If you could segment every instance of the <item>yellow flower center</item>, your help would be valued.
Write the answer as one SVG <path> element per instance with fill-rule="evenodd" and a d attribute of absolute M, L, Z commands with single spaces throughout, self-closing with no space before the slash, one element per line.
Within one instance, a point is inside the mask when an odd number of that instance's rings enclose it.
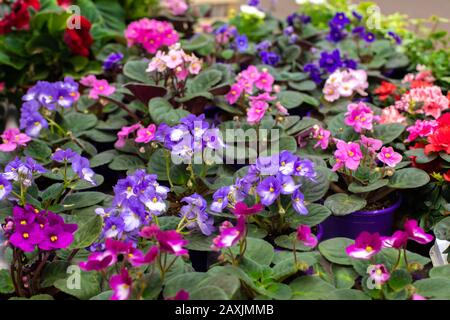
<path fill-rule="evenodd" d="M 155 203 L 159 200 L 155 197 L 152 199 L 153 203 Z"/>
<path fill-rule="evenodd" d="M 391 156 L 391 154 L 390 153 L 386 153 L 385 156 L 386 158 L 390 158 Z"/>
<path fill-rule="evenodd" d="M 36 126 L 40 126 L 40 122 L 35 122 L 34 125 Z"/>
<path fill-rule="evenodd" d="M 28 239 L 29 237 L 29 233 L 23 233 L 23 235 L 22 235 L 24 239 Z"/>
<path fill-rule="evenodd" d="M 355 155 L 354 152 L 350 151 L 349 150 L 348 154 L 351 158 L 352 157 Z"/>
<path fill-rule="evenodd" d="M 21 220 L 20 223 L 22 225 L 26 225 L 27 223 L 27 221 L 25 220 Z"/>
<path fill-rule="evenodd" d="M 224 201 L 222 200 L 224 199 L 221 198 L 217 199 L 218 204 L 219 203 L 222 203 Z"/>
<path fill-rule="evenodd" d="M 370 246 L 368 246 L 364 249 L 368 252 L 372 252 L 373 250 L 374 249 Z"/>
<path fill-rule="evenodd" d="M 381 275 L 382 274 L 382 270 L 381 269 L 377 269 L 376 272 L 377 275 Z"/>
<path fill-rule="evenodd" d="M 272 194 L 274 192 L 274 188 L 272 187 L 271 186 L 269 190 Z"/>
<path fill-rule="evenodd" d="M 59 238 L 55 235 L 54 235 L 50 237 L 50 239 L 52 242 L 56 242 L 58 239 Z"/>
<path fill-rule="evenodd" d="M 285 160 L 284 162 L 283 160 L 281 163 L 282 166 L 285 166 L 286 164 Z"/>

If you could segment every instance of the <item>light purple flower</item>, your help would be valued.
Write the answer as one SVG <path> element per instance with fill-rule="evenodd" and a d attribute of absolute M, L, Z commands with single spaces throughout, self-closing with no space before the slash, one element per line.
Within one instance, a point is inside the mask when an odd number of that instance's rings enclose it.
<path fill-rule="evenodd" d="M 301 215 L 306 215 L 308 214 L 308 210 L 304 202 L 304 196 L 300 191 L 298 188 L 293 194 L 292 197 L 292 205 L 295 211 Z"/>
<path fill-rule="evenodd" d="M 210 209 L 215 212 L 222 212 L 228 205 L 228 196 L 230 192 L 230 188 L 231 187 L 227 186 L 219 189 L 213 194 L 213 201 L 210 206 Z"/>
<path fill-rule="evenodd" d="M 271 176 L 266 178 L 258 185 L 256 190 L 261 199 L 261 203 L 266 206 L 268 206 L 272 205 L 279 196 L 281 192 L 282 187 L 280 181 L 279 181 L 274 177 Z"/>

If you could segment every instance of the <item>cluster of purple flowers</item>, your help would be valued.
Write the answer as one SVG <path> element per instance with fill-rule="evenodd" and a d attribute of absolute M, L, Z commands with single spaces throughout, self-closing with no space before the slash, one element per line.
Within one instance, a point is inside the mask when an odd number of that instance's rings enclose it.
<path fill-rule="evenodd" d="M 183 198 L 182 202 L 187 204 L 181 208 L 180 213 L 181 217 L 188 221 L 186 227 L 189 229 L 194 229 L 199 228 L 202 233 L 207 236 L 211 235 L 215 229 L 213 225 L 214 221 L 213 217 L 209 216 L 206 212 L 207 204 L 205 199 L 201 196 L 197 194 L 193 194 L 193 195 Z"/>
<path fill-rule="evenodd" d="M 293 26 L 289 26 L 285 28 L 283 32 L 285 36 L 289 39 L 289 43 L 293 44 L 294 42 L 295 44 L 298 39 L 298 35 L 296 33 L 295 35 L 295 30 Z"/>
<path fill-rule="evenodd" d="M 306 64 L 304 67 L 304 71 L 309 73 L 312 80 L 318 84 L 322 83 L 322 75 L 327 72 L 332 73 L 341 68 L 345 68 L 357 70 L 358 65 L 355 60 L 343 58 L 339 49 L 336 49 L 331 52 L 322 52 L 319 59 L 318 64 L 312 63 Z"/>
<path fill-rule="evenodd" d="M 11 245 L 20 249 L 25 252 L 31 252 L 35 250 L 36 246 L 41 250 L 46 251 L 69 248 L 74 239 L 73 233 L 77 230 L 77 224 L 66 224 L 61 216 L 48 211 L 40 211 L 27 204 L 24 208 L 16 206 L 13 210 L 13 216 L 6 219 L 3 229 Z"/>
<path fill-rule="evenodd" d="M 47 170 L 30 157 L 26 157 L 24 161 L 20 160 L 19 158 L 15 158 L 14 160 L 7 164 L 4 170 L 4 173 L 0 174 L 0 200 L 4 199 L 11 193 L 12 189 L 12 185 L 11 181 L 18 182 L 22 186 L 27 187 L 27 188 L 31 186 L 33 181 L 33 174 L 39 173 L 43 173 L 47 172 Z"/>
<path fill-rule="evenodd" d="M 347 37 L 346 28 L 351 22 L 350 20 L 346 15 L 346 14 L 342 12 L 338 12 L 329 22 L 330 31 L 326 39 L 331 42 L 337 43 L 343 40 Z"/>
<path fill-rule="evenodd" d="M 74 81 L 72 77 L 66 77 L 64 81 L 60 81 L 52 83 L 45 81 L 38 81 L 36 85 L 29 89 L 22 99 L 24 102 L 21 109 L 20 128 L 24 130 L 29 136 L 34 137 L 39 136 L 41 130 L 48 127 L 48 122 L 42 115 L 40 112 L 41 107 L 48 109 L 46 110 L 54 111 L 58 107 L 69 108 L 77 101 L 80 95 L 78 91 L 78 83 Z"/>
<path fill-rule="evenodd" d="M 281 59 L 281 57 L 276 53 L 269 50 L 272 46 L 272 42 L 268 40 L 264 40 L 262 41 L 256 45 L 256 49 L 259 53 L 260 58 L 264 64 L 274 66 L 278 64 Z"/>
<path fill-rule="evenodd" d="M 248 39 L 246 35 L 240 35 L 235 38 L 235 46 L 238 51 L 242 53 L 243 52 L 245 52 L 248 48 L 249 44 L 248 43 Z"/>
<path fill-rule="evenodd" d="M 121 61 L 123 60 L 124 56 L 121 52 L 114 52 L 109 55 L 106 58 L 103 63 L 103 69 L 107 71 L 112 71 L 116 69 L 120 64 Z"/>
<path fill-rule="evenodd" d="M 67 150 L 58 149 L 51 157 L 52 160 L 57 162 L 66 164 L 69 163 L 72 165 L 72 169 L 79 177 L 79 178 L 88 182 L 95 186 L 96 182 L 93 179 L 95 174 L 93 170 L 90 168 L 90 164 L 88 159 L 82 156 L 68 148 Z"/>
<path fill-rule="evenodd" d="M 183 161 L 189 163 L 194 154 L 201 152 L 206 148 L 217 150 L 222 148 L 225 146 L 222 140 L 220 132 L 218 128 L 210 127 L 209 123 L 205 121 L 205 115 L 196 116 L 191 114 L 191 115 L 181 119 L 179 124 L 173 127 L 171 127 L 164 123 L 159 126 L 155 134 L 155 140 L 163 144 L 165 148 L 171 151 L 172 157 L 177 157 Z"/>
<path fill-rule="evenodd" d="M 304 197 L 300 190 L 301 183 L 301 179 L 305 179 L 314 180 L 316 176 L 314 165 L 310 160 L 302 159 L 288 151 L 284 151 L 279 154 L 269 157 L 262 157 L 257 160 L 255 164 L 251 165 L 246 175 L 242 178 L 238 178 L 234 185 L 220 188 L 214 194 L 212 203 L 210 209 L 215 212 L 221 212 L 229 206 L 232 207 L 235 203 L 244 201 L 248 196 L 253 195 L 260 199 L 261 204 L 268 206 L 272 205 L 282 195 L 290 195 L 293 207 L 299 214 L 306 215 L 308 212 L 304 202 Z"/>
<path fill-rule="evenodd" d="M 142 169 L 141 169 L 123 179 L 120 179 L 114 188 L 114 197 L 112 203 L 112 207 L 107 209 L 101 208 L 97 209 L 96 213 L 102 216 L 104 220 L 104 227 L 100 239 L 109 238 L 114 238 L 128 240 L 135 242 L 138 237 L 138 233 L 141 226 L 150 224 L 154 216 L 159 216 L 167 210 L 165 200 L 170 189 L 160 185 L 157 181 L 157 176 L 152 174 L 148 174 Z M 94 245 L 95 250 L 98 245 Z"/>
<path fill-rule="evenodd" d="M 374 33 L 367 31 L 365 27 L 363 26 L 357 26 L 352 30 L 352 34 L 357 35 L 362 39 L 368 43 L 371 43 L 375 41 L 376 39 L 376 37 Z"/>
<path fill-rule="evenodd" d="M 299 24 L 307 24 L 311 23 L 311 17 L 304 14 L 294 13 L 290 15 L 289 15 L 286 20 L 288 25 L 294 27 Z"/>

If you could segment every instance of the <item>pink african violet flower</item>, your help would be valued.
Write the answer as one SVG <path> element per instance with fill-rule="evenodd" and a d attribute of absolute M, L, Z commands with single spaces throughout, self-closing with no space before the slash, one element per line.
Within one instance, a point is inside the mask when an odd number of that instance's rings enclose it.
<path fill-rule="evenodd" d="M 424 296 L 420 295 L 415 293 L 415 294 L 412 295 L 411 300 L 427 300 Z"/>
<path fill-rule="evenodd" d="M 148 143 L 154 139 L 155 138 L 156 126 L 155 124 L 151 124 L 146 128 L 139 128 L 137 132 L 137 137 L 135 140 L 135 142 L 140 143 Z"/>
<path fill-rule="evenodd" d="M 265 69 L 259 76 L 255 83 L 255 85 L 259 90 L 263 90 L 267 92 L 271 92 L 274 81 L 274 79 L 272 75 Z"/>
<path fill-rule="evenodd" d="M 347 255 L 356 259 L 365 259 L 365 260 L 369 259 L 380 251 L 382 247 L 382 242 L 379 234 L 377 233 L 371 234 L 365 231 L 356 238 L 355 243 L 347 247 L 346 250 Z"/>
<path fill-rule="evenodd" d="M 0 93 L 4 91 L 5 89 L 5 83 L 4 82 L 0 82 Z"/>
<path fill-rule="evenodd" d="M 420 137 L 421 138 L 425 138 L 433 134 L 436 129 L 439 125 L 437 121 L 435 120 L 417 120 L 414 125 L 407 128 L 406 131 L 408 131 L 409 135 L 407 139 L 407 142 L 411 142 L 415 140 Z"/>
<path fill-rule="evenodd" d="M 229 104 L 235 104 L 238 100 L 242 93 L 243 89 L 243 87 L 238 83 L 232 85 L 230 91 L 225 97 Z"/>
<path fill-rule="evenodd" d="M 175 255 L 176 256 L 180 256 L 185 255 L 189 252 L 182 246 L 188 245 L 188 241 L 183 239 L 183 236 L 175 230 L 163 231 L 160 230 L 156 235 L 156 240 L 158 241 L 160 250 L 162 252 L 167 252 Z"/>
<path fill-rule="evenodd" d="M 167 67 L 170 69 L 174 69 L 183 63 L 183 55 L 181 51 L 179 50 L 171 49 L 168 53 L 168 54 L 163 56 L 161 59 L 165 62 Z"/>
<path fill-rule="evenodd" d="M 390 106 L 382 110 L 379 122 L 381 124 L 386 124 L 395 123 L 406 124 L 406 117 L 401 114 L 396 108 L 395 106 Z"/>
<path fill-rule="evenodd" d="M 345 116 L 345 124 L 353 127 L 356 132 L 360 133 L 364 129 L 368 130 L 372 130 L 374 121 L 378 120 L 378 117 L 374 116 L 373 112 L 363 101 L 358 103 L 353 103 L 348 105 L 347 110 L 348 110 Z"/>
<path fill-rule="evenodd" d="M 267 102 L 261 100 L 257 100 L 255 101 L 251 101 L 250 103 L 250 107 L 247 111 L 247 119 L 248 123 L 253 125 L 259 123 L 262 119 L 264 117 L 265 113 L 268 108 L 268 106 Z"/>
<path fill-rule="evenodd" d="M 402 83 L 413 83 L 413 81 L 422 81 L 427 82 L 432 84 L 436 79 L 434 77 L 431 70 L 427 69 L 427 67 L 421 64 L 417 65 L 416 69 L 418 72 L 417 76 L 411 73 L 408 74 L 403 78 Z"/>
<path fill-rule="evenodd" d="M 260 203 L 258 203 L 250 207 L 249 207 L 243 202 L 238 202 L 237 204 L 236 202 L 234 209 L 232 210 L 235 215 L 238 216 L 247 216 L 255 214 L 261 212 L 264 208 L 264 206 Z"/>
<path fill-rule="evenodd" d="M 395 152 L 392 147 L 383 147 L 377 157 L 379 160 L 390 167 L 394 168 L 396 165 L 402 161 L 402 156 L 398 153 Z"/>
<path fill-rule="evenodd" d="M 383 143 L 381 140 L 376 139 L 367 137 L 363 135 L 361 135 L 361 145 L 367 148 L 371 153 L 375 153 L 377 151 L 382 147 Z"/>
<path fill-rule="evenodd" d="M 382 264 L 378 264 L 376 265 L 370 265 L 367 270 L 370 279 L 374 280 L 375 284 L 376 284 L 377 288 L 379 288 L 390 279 L 390 274 L 386 267 Z"/>
<path fill-rule="evenodd" d="M 186 291 L 182 289 L 179 291 L 178 291 L 174 297 L 170 297 L 165 299 L 166 300 L 189 300 L 189 293 Z"/>
<path fill-rule="evenodd" d="M 318 241 L 316 237 L 311 233 L 311 229 L 310 226 L 304 225 L 299 225 L 296 236 L 298 241 L 302 242 L 305 246 L 311 247 L 313 248 L 317 245 Z"/>
<path fill-rule="evenodd" d="M 404 94 L 400 100 L 396 102 L 395 107 L 400 110 L 414 114 L 423 114 L 434 117 L 436 119 L 440 117 L 443 111 L 449 109 L 449 100 L 446 96 L 442 94 L 441 88 L 437 86 L 433 86 L 431 87 L 421 87 L 413 89 L 408 93 Z"/>
<path fill-rule="evenodd" d="M 354 94 L 357 93 L 363 96 L 367 96 L 367 93 L 364 91 L 368 88 L 367 75 L 366 71 L 362 70 L 357 70 L 350 69 L 346 70 L 337 70 L 332 74 L 330 75 L 325 84 L 323 91 L 326 101 L 333 102 L 337 100 L 341 97 L 350 97 Z"/>
<path fill-rule="evenodd" d="M 220 249 L 232 247 L 244 236 L 246 228 L 246 220 L 244 216 L 238 216 L 237 223 L 235 227 L 228 221 L 223 222 L 219 229 L 220 233 L 219 236 L 215 237 L 212 242 L 211 248 L 216 251 L 219 251 Z"/>
<path fill-rule="evenodd" d="M 120 274 L 112 276 L 109 282 L 110 286 L 113 291 L 113 295 L 111 296 L 110 300 L 127 300 L 130 298 L 132 290 L 132 280 L 126 268 L 123 268 Z"/>
<path fill-rule="evenodd" d="M 403 248 L 406 246 L 408 239 L 408 235 L 406 232 L 402 231 L 396 231 L 392 236 L 388 237 L 382 237 L 381 240 L 382 238 L 383 247 L 388 248 L 393 248 L 398 249 Z"/>
<path fill-rule="evenodd" d="M 5 130 L 3 134 L 0 137 L 2 138 L 3 142 L 0 146 L 0 151 L 5 152 L 11 152 L 15 150 L 20 146 L 26 146 L 26 145 L 31 139 L 29 136 L 23 133 L 20 133 L 20 130 L 16 128 L 12 128 Z"/>
<path fill-rule="evenodd" d="M 163 46 L 170 46 L 178 42 L 179 36 L 170 23 L 164 21 L 152 20 L 145 18 L 130 23 L 124 33 L 129 47 L 136 45 L 141 45 L 147 52 L 154 54 Z"/>
<path fill-rule="evenodd" d="M 33 252 L 37 244 L 41 243 L 44 237 L 42 232 L 37 224 L 30 224 L 24 225 L 18 224 L 20 225 L 16 225 L 16 229 L 9 239 L 10 243 L 15 247 L 19 248 L 25 252 Z"/>
<path fill-rule="evenodd" d="M 426 244 L 432 241 L 434 238 L 433 236 L 426 233 L 423 229 L 418 226 L 418 222 L 415 220 L 407 220 L 404 225 L 405 231 L 408 235 L 409 239 L 414 241 L 420 244 Z"/>
<path fill-rule="evenodd" d="M 180 16 L 185 14 L 189 8 L 188 4 L 183 0 L 164 0 L 163 5 L 169 10 L 172 15 L 176 16 Z"/>
<path fill-rule="evenodd" d="M 330 131 L 317 126 L 317 127 L 314 128 L 314 133 L 313 137 L 318 140 L 316 144 L 315 143 L 314 148 L 316 148 L 320 146 L 322 150 L 326 150 L 328 147 L 331 134 L 331 132 Z"/>
<path fill-rule="evenodd" d="M 337 149 L 334 154 L 336 163 L 333 167 L 333 171 L 337 171 L 344 166 L 349 169 L 354 171 L 358 168 L 361 161 L 363 157 L 359 144 L 352 142 L 347 143 L 347 142 L 339 140 L 336 145 Z"/>
<path fill-rule="evenodd" d="M 127 255 L 127 259 L 131 264 L 131 265 L 135 267 L 139 267 L 145 265 L 151 264 L 155 261 L 157 257 L 159 252 L 158 248 L 156 246 L 152 247 L 151 247 L 145 255 L 139 250 L 134 248 L 131 249 Z"/>
<path fill-rule="evenodd" d="M 87 87 L 90 87 L 91 89 L 89 93 L 89 98 L 96 100 L 99 99 L 99 95 L 109 96 L 113 94 L 116 90 L 115 87 L 110 85 L 107 80 L 102 79 L 102 80 L 97 79 L 94 75 L 90 75 L 89 76 L 83 77 L 80 81 L 81 84 Z"/>
<path fill-rule="evenodd" d="M 118 132 L 117 137 L 118 135 L 118 140 L 116 141 L 115 146 L 117 148 L 121 148 L 125 146 L 126 142 L 126 140 L 129 136 L 129 135 L 142 127 L 140 123 L 138 123 L 128 127 L 122 127 L 122 129 Z"/>
<path fill-rule="evenodd" d="M 289 115 L 289 113 L 286 107 L 285 107 L 280 103 L 282 102 L 277 101 L 275 104 L 275 106 L 278 111 L 281 115 Z"/>
<path fill-rule="evenodd" d="M 88 260 L 89 261 L 83 261 L 79 263 L 80 268 L 85 271 L 98 271 L 103 270 L 113 265 L 117 262 L 117 258 L 116 255 L 109 251 L 106 251 L 102 252 L 96 252 L 89 255 Z"/>

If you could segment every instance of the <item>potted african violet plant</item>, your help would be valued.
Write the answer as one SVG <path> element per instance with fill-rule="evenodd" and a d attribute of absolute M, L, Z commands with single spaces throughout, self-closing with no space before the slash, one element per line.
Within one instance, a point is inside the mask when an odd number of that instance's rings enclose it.
<path fill-rule="evenodd" d="M 313 139 L 316 143 L 314 147 L 332 151 L 333 156 L 329 157 L 329 162 L 335 174 L 330 185 L 330 193 L 323 204 L 334 213 L 322 225 L 325 239 L 342 236 L 353 238 L 363 231 L 378 232 L 383 235 L 391 233 L 394 221 L 394 215 L 401 204 L 401 197 L 397 191 L 401 189 L 411 189 L 423 186 L 430 181 L 428 174 L 421 169 L 409 167 L 410 162 L 404 161 L 404 157 L 392 142 L 402 134 L 406 127 L 398 123 L 377 125 L 379 118 L 368 104 L 360 101 L 348 104 L 347 111 L 331 119 L 328 123 L 330 131 L 317 126 L 311 130 Z"/>

